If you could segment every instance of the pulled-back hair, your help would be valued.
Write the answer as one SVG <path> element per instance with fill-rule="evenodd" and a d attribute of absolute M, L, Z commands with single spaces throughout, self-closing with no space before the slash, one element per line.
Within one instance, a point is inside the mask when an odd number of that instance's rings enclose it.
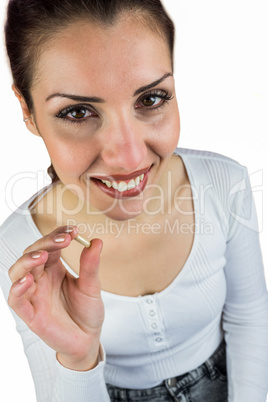
<path fill-rule="evenodd" d="M 151 30 L 165 39 L 170 51 L 171 62 L 173 68 L 174 34 L 174 25 L 163 6 L 160 0 L 9 0 L 5 28 L 5 36 L 7 52 L 9 59 L 14 84 L 23 97 L 31 114 L 34 106 L 31 93 L 36 77 L 36 66 L 41 54 L 55 37 L 57 33 L 74 23 L 83 20 L 102 26 L 108 27 L 113 25 L 122 17 L 127 14 L 137 18 Z M 53 181 L 59 180 L 52 164 L 47 171 Z"/>
<path fill-rule="evenodd" d="M 173 23 L 166 12 L 160 0 L 10 0 L 8 4 L 5 31 L 6 47 L 14 83 L 24 98 L 30 111 L 34 108 L 30 90 L 34 82 L 35 74 L 35 67 L 41 53 L 55 34 L 76 21 L 85 20 L 100 25 L 110 26 L 114 24 L 123 13 L 133 14 L 140 18 L 147 26 L 159 34 L 162 34 L 167 42 L 170 52 L 172 62 L 173 60 L 174 36 L 174 27 Z"/>

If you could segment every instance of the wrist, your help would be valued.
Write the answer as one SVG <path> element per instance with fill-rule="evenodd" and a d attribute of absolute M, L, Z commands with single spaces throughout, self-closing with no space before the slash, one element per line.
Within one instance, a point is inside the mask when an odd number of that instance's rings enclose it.
<path fill-rule="evenodd" d="M 64 367 L 71 370 L 78 371 L 88 371 L 93 369 L 98 365 L 100 358 L 100 347 L 95 351 L 91 351 L 90 355 L 83 358 L 77 358 L 72 356 L 68 356 L 60 353 L 58 352 L 56 353 L 56 357 L 59 363 Z"/>

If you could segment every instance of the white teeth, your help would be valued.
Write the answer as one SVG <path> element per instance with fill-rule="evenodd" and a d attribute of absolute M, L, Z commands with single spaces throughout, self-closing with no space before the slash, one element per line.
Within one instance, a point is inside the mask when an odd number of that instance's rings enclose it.
<path fill-rule="evenodd" d="M 113 182 L 106 180 L 102 180 L 103 183 L 109 188 L 111 188 L 112 187 L 120 192 L 122 192 L 133 189 L 134 188 L 140 184 L 140 182 L 142 182 L 144 178 L 144 174 L 143 174 L 134 179 L 130 180 L 130 182 L 129 183 L 123 182 L 123 181 L 119 183 L 114 181 Z"/>
<path fill-rule="evenodd" d="M 134 180 L 131 180 L 128 184 L 128 190 L 130 190 L 134 188 L 135 188 L 136 184 Z"/>
<path fill-rule="evenodd" d="M 127 184 L 124 182 L 120 182 L 118 187 L 118 191 L 122 192 L 127 190 L 128 188 Z"/>
<path fill-rule="evenodd" d="M 112 187 L 112 183 L 110 181 L 106 181 L 102 180 L 103 183 L 107 185 L 106 186 L 109 188 Z"/>

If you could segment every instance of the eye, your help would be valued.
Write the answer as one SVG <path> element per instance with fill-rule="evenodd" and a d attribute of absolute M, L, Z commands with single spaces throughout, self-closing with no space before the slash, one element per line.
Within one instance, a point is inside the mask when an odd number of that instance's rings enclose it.
<path fill-rule="evenodd" d="M 78 108 L 73 110 L 69 113 L 71 117 L 77 119 L 81 119 L 87 117 L 87 110 L 82 108 Z"/>
<path fill-rule="evenodd" d="M 161 90 L 157 90 L 146 94 L 141 97 L 140 97 L 135 106 L 136 109 L 140 109 L 142 108 L 148 110 L 153 110 L 158 108 L 162 106 L 168 101 L 172 99 L 174 97 L 167 92 Z"/>
<path fill-rule="evenodd" d="M 162 98 L 154 96 L 149 96 L 141 100 L 141 102 L 144 106 L 149 107 L 154 106 L 161 102 L 162 100 Z"/>
<path fill-rule="evenodd" d="M 96 117 L 98 116 L 96 112 L 93 110 L 89 108 L 82 105 L 78 105 L 76 106 L 70 106 L 60 111 L 55 116 L 64 120 L 67 120 L 73 123 L 81 123 L 89 118 Z"/>

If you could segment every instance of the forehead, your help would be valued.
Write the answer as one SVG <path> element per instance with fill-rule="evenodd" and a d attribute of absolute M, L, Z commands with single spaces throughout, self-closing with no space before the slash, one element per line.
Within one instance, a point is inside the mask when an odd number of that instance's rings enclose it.
<path fill-rule="evenodd" d="M 136 20 L 126 18 L 109 28 L 85 22 L 76 23 L 57 34 L 40 56 L 36 70 L 37 82 L 32 91 L 39 88 L 47 94 L 53 91 L 79 92 L 81 94 L 96 92 L 100 95 L 107 91 L 112 90 L 115 86 L 122 89 L 135 87 L 137 85 L 153 81 L 171 70 L 171 61 L 169 49 L 165 40 L 157 33 L 146 27 Z"/>

